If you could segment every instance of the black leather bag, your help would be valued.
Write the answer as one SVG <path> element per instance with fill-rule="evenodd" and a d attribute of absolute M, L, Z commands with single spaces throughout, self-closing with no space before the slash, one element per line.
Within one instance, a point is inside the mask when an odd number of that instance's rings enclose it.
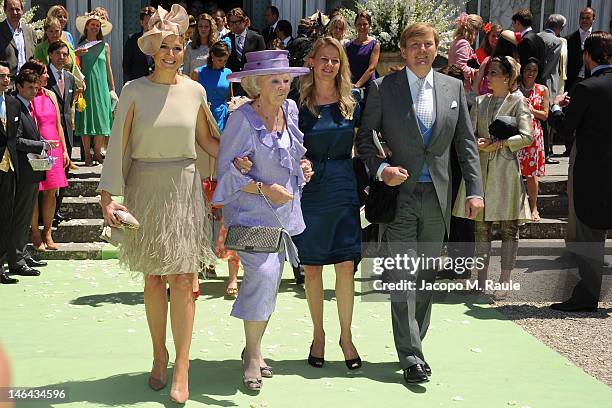
<path fill-rule="evenodd" d="M 516 125 L 516 120 L 514 117 L 504 116 L 498 116 L 489 126 L 488 130 L 490 135 L 494 136 L 498 140 L 506 140 L 512 136 L 519 134 L 518 128 Z"/>
<path fill-rule="evenodd" d="M 392 222 L 395 218 L 397 206 L 399 190 L 399 186 L 387 186 L 384 182 L 376 180 L 371 180 L 369 187 L 368 194 L 365 201 L 365 218 L 371 223 L 387 223 Z"/>

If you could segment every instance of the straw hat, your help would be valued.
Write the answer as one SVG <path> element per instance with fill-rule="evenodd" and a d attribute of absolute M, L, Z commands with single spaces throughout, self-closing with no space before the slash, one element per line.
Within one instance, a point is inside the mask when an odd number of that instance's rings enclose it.
<path fill-rule="evenodd" d="M 183 7 L 177 4 L 173 4 L 169 12 L 159 6 L 157 10 L 151 17 L 148 24 L 148 29 L 138 40 L 139 47 L 144 54 L 153 55 L 159 51 L 162 42 L 164 38 L 170 35 L 177 35 L 181 36 L 186 32 L 189 27 L 189 16 Z"/>
<path fill-rule="evenodd" d="M 82 16 L 78 16 L 76 19 L 76 27 L 79 32 L 84 35 L 86 34 L 85 29 L 87 23 L 91 20 L 98 20 L 101 25 L 101 31 L 103 36 L 107 36 L 112 30 L 112 25 L 106 18 L 106 16 L 96 11 L 93 11 Z"/>
<path fill-rule="evenodd" d="M 240 82 L 241 79 L 248 76 L 261 75 L 283 74 L 286 73 L 294 77 L 308 74 L 311 70 L 306 67 L 290 67 L 288 59 L 288 50 L 265 50 L 261 51 L 248 52 L 245 54 L 247 61 L 242 71 L 232 73 L 227 76 L 228 81 L 233 82 Z"/>

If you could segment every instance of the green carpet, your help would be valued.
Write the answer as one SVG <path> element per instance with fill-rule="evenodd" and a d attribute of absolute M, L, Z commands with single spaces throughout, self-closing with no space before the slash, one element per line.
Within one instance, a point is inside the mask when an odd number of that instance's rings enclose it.
<path fill-rule="evenodd" d="M 203 295 L 198 302 L 191 357 L 189 407 L 217 406 L 230 407 L 487 407 L 574 408 L 578 406 L 600 408 L 612 406 L 612 391 L 487 306 L 446 303 L 434 305 L 431 329 L 425 343 L 425 352 L 434 371 L 431 381 L 424 385 L 404 386 L 392 339 L 389 303 L 356 301 L 354 317 L 354 341 L 364 360 L 364 367 L 357 373 L 347 372 L 338 343 L 339 331 L 333 288 L 334 271 L 327 269 L 325 275 L 326 293 L 325 316 L 327 339 L 325 368 L 313 369 L 305 363 L 311 338 L 311 324 L 303 291 L 291 283 L 291 271 L 287 266 L 278 300 L 264 343 L 264 353 L 275 370 L 274 378 L 265 380 L 260 395 L 247 394 L 241 383 L 240 352 L 243 346 L 242 323 L 228 315 L 233 302 L 223 298 L 224 283 L 220 278 L 202 284 Z M 18 285 L 0 285 L 3 312 L 0 328 L 0 338 L 12 361 L 14 386 L 50 386 L 66 388 L 69 402 L 20 403 L 17 407 L 171 407 L 168 397 L 169 387 L 157 393 L 148 389 L 146 382 L 151 365 L 150 342 L 144 311 L 141 283 L 130 279 L 128 273 L 118 268 L 116 261 L 51 261 L 38 278 L 22 278 Z M 172 360 L 173 350 L 169 328 L 168 345 Z M 226 276 L 226 267 L 219 264 L 219 275 Z"/>

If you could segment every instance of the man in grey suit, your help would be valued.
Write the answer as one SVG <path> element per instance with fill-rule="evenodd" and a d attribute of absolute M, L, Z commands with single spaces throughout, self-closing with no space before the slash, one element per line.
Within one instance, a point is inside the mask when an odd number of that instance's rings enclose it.
<path fill-rule="evenodd" d="M 23 15 L 23 5 L 21 0 L 4 0 L 4 11 L 7 17 L 6 20 L 0 23 L 0 59 L 9 62 L 11 75 L 15 76 L 23 64 L 33 57 L 36 44 L 34 30 L 26 24 L 21 24 L 21 19 Z"/>
<path fill-rule="evenodd" d="M 552 103 L 559 90 L 559 76 L 560 74 L 559 65 L 561 53 L 562 42 L 559 36 L 566 23 L 566 18 L 559 14 L 551 14 L 548 18 L 544 30 L 538 34 L 545 44 L 545 59 L 542 63 L 543 69 L 541 76 L 543 84 L 547 86 L 550 95 L 549 99 Z M 552 142 L 551 138 L 552 134 L 551 130 L 546 125 L 543 129 L 544 133 L 544 145 L 547 164 L 558 164 L 558 162 L 549 158 L 552 153 Z"/>
<path fill-rule="evenodd" d="M 391 257 L 403 250 L 394 252 L 393 247 L 403 248 L 417 243 L 420 255 L 439 257 L 443 239 L 450 226 L 451 212 L 451 186 L 450 145 L 454 142 L 467 190 L 466 213 L 471 219 L 484 207 L 482 182 L 478 150 L 469 115 L 462 81 L 432 71 L 432 64 L 437 54 L 439 35 L 429 23 L 417 23 L 405 28 L 400 40 L 401 52 L 407 68 L 378 79 L 370 85 L 368 97 L 356 143 L 358 153 L 371 173 L 390 186 L 399 186 L 397 211 L 393 222 L 381 225 L 382 236 Z M 417 291 L 409 290 L 391 296 L 392 323 L 396 348 L 406 383 L 426 382 L 432 371 L 424 358 L 421 342 L 425 336 L 429 325 L 432 297 L 432 290 Z M 392 153 L 387 162 L 380 158 L 372 137 L 372 130 L 380 132 Z M 433 282 L 436 271 L 421 269 L 416 273 L 417 289 L 422 281 Z M 398 267 L 389 274 L 407 276 Z"/>

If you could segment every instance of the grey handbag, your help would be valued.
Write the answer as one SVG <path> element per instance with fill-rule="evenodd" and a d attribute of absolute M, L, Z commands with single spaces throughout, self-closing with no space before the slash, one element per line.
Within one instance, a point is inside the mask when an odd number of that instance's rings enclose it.
<path fill-rule="evenodd" d="M 257 186 L 260 194 L 265 200 L 281 227 L 253 226 L 234 225 L 229 227 L 225 241 L 225 246 L 227 249 L 252 253 L 275 253 L 280 251 L 283 240 L 283 235 L 288 234 L 273 208 L 267 198 L 262 192 L 260 182 Z"/>
<path fill-rule="evenodd" d="M 257 226 L 253 227 L 238 225 L 228 227 L 225 243 L 226 248 L 232 250 L 257 253 L 275 253 L 280 251 L 282 243 L 283 233 L 283 228 Z"/>

